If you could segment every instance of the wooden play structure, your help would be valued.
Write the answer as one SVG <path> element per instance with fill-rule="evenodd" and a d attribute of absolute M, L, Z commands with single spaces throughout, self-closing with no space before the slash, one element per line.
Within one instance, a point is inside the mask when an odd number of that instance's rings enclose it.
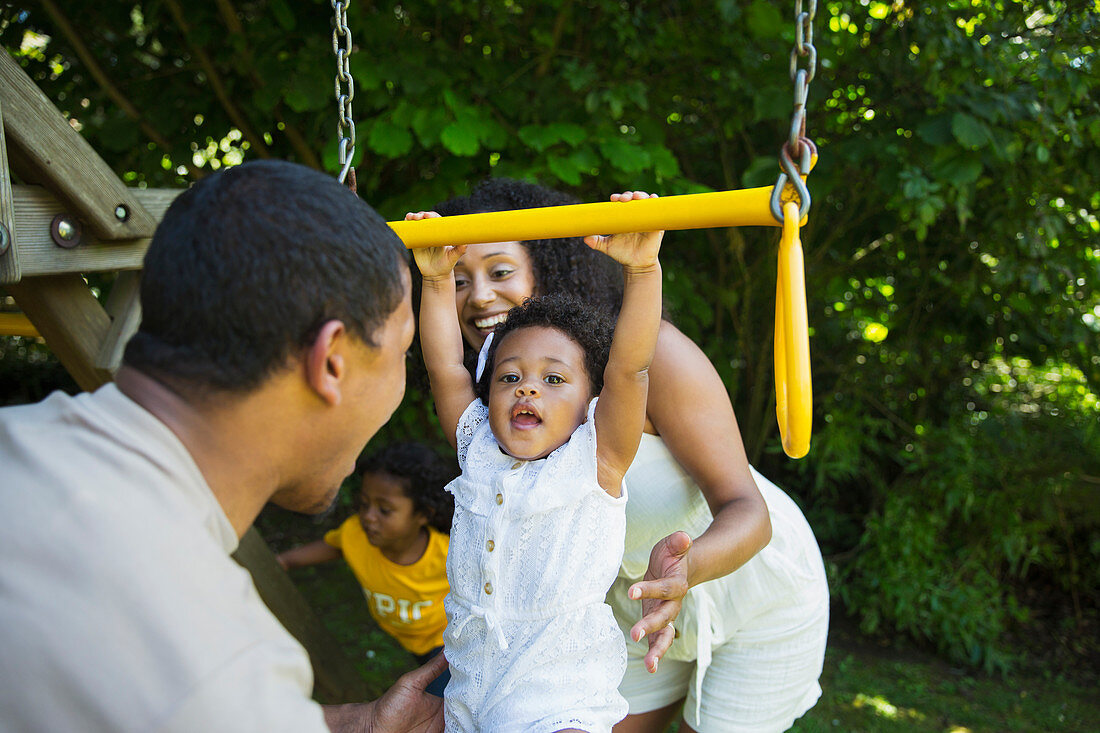
<path fill-rule="evenodd" d="M 180 191 L 175 189 L 128 189 L 6 51 L 0 51 L 0 287 L 13 298 L 22 313 L 0 313 L 0 334 L 43 338 L 80 387 L 90 391 L 111 380 L 121 361 L 124 346 L 140 324 L 139 283 L 143 257 L 159 220 Z M 783 170 L 774 186 L 636 201 L 630 206 L 602 203 L 390 223 L 408 247 L 537 239 L 648 230 L 736 226 L 782 227 L 777 284 L 775 342 L 777 416 L 785 451 L 797 459 L 808 452 L 811 426 L 811 377 L 800 227 L 805 221 L 811 201 L 804 181 L 816 161 L 816 150 L 805 134 L 805 99 L 816 61 L 811 26 L 815 0 L 807 13 L 796 0 L 797 45 L 791 54 L 791 77 L 796 91 L 790 136 L 779 153 Z M 358 701 L 367 698 L 362 679 L 290 581 L 254 528 L 244 536 L 235 558 L 251 572 L 261 596 L 284 625 L 304 644 L 314 665 L 316 695 L 324 702 Z M 338 18 L 332 40 L 338 61 L 337 100 L 340 107 L 340 180 L 354 187 L 354 125 L 351 120 L 352 81 L 346 58 L 351 49 L 350 34 L 340 17 L 344 2 L 333 2 Z M 84 276 L 94 273 L 114 277 L 102 306 Z M 799 59 L 808 58 L 808 68 L 797 69 Z"/>

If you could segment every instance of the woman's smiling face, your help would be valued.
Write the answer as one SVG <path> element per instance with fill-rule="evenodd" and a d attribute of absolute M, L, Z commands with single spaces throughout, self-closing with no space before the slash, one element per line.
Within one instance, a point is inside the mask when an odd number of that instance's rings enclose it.
<path fill-rule="evenodd" d="M 463 337 L 471 347 L 480 348 L 485 339 L 504 319 L 509 310 L 535 294 L 535 276 L 532 263 L 525 247 L 518 242 L 509 242 L 469 245 L 465 253 L 459 260 L 454 269 L 456 288 L 456 305 Z"/>

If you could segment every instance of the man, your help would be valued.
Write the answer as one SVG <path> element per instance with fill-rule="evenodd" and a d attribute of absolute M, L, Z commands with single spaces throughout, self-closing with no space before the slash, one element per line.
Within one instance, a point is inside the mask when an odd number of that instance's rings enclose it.
<path fill-rule="evenodd" d="M 298 512 L 318 512 L 329 506 L 364 445 L 400 403 L 405 389 L 405 354 L 414 333 L 409 276 L 402 243 L 373 210 L 329 177 L 295 164 L 265 160 L 225 170 L 198 183 L 174 202 L 158 228 L 145 259 L 142 326 L 128 346 L 115 383 L 73 398 L 57 392 L 39 404 L 0 409 L 0 727 L 6 731 L 316 731 L 335 730 L 442 730 L 441 701 L 422 691 L 443 669 L 443 657 L 402 678 L 383 698 L 373 703 L 323 708 L 311 701 L 312 673 L 306 653 L 261 603 L 248 574 L 228 557 L 268 500 Z"/>

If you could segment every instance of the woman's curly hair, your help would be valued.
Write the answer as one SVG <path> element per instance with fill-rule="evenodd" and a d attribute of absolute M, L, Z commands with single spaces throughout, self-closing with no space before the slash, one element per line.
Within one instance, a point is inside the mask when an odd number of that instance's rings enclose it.
<path fill-rule="evenodd" d="M 534 271 L 537 295 L 567 293 L 581 296 L 594 305 L 617 313 L 621 306 L 623 286 L 621 267 L 610 258 L 589 248 L 580 237 L 532 240 L 521 242 L 530 257 Z M 484 179 L 469 195 L 437 204 L 434 210 L 444 216 L 492 212 L 576 204 L 581 202 L 570 195 L 541 185 L 504 177 Z"/>
<path fill-rule="evenodd" d="M 454 511 L 454 497 L 443 488 L 460 473 L 455 459 L 446 459 L 426 445 L 412 441 L 392 443 L 363 456 L 357 461 L 355 473 L 360 479 L 366 474 L 385 474 L 398 480 L 403 486 L 405 495 L 413 502 L 414 509 L 424 515 L 432 527 L 446 534 L 450 533 Z M 359 502 L 359 493 L 356 497 L 356 509 Z"/>
<path fill-rule="evenodd" d="M 538 327 L 548 327 L 560 331 L 580 346 L 585 356 L 585 366 L 591 387 L 590 397 L 597 396 L 602 389 L 604 373 L 608 360 L 616 321 L 609 312 L 575 296 L 562 293 L 557 293 L 528 299 L 522 305 L 509 309 L 506 321 L 497 327 L 487 353 L 484 373 L 476 385 L 477 396 L 487 405 L 495 358 L 499 345 L 511 334 L 523 328 Z"/>

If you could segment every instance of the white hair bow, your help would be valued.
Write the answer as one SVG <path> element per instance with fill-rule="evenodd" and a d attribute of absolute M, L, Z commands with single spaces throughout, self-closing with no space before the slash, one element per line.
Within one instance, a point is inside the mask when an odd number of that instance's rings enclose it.
<path fill-rule="evenodd" d="M 490 332 L 487 336 L 479 352 L 475 372 L 475 382 L 480 382 L 486 365 L 487 357 L 493 338 L 495 332 Z"/>

